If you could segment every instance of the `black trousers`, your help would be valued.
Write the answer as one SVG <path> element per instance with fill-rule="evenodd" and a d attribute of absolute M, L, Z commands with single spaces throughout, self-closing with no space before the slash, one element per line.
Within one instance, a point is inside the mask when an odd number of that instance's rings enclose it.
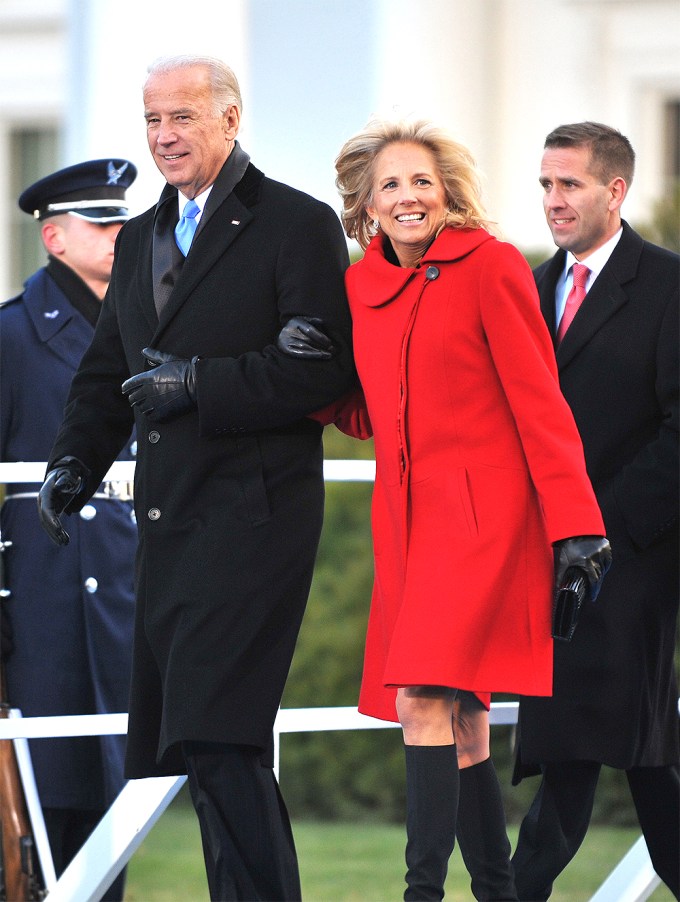
<path fill-rule="evenodd" d="M 231 902 L 236 899 L 251 902 L 295 902 L 302 899 L 296 852 L 288 814 L 272 768 L 265 763 L 260 751 L 251 747 L 216 743 L 185 742 L 182 747 L 187 766 L 190 793 L 199 821 L 210 897 L 213 902 Z"/>
<path fill-rule="evenodd" d="M 106 812 L 86 809 L 70 809 L 44 808 L 43 813 L 56 875 L 58 879 L 83 845 Z M 123 902 L 126 877 L 126 869 L 123 869 L 102 897 L 102 902 Z"/>
<path fill-rule="evenodd" d="M 552 762 L 543 765 L 541 785 L 521 825 L 516 849 L 512 859 L 519 900 L 547 900 L 551 894 L 553 882 L 576 854 L 586 834 L 591 816 L 601 764 L 594 762 Z M 655 871 L 678 899 L 680 891 L 680 774 L 677 766 L 632 768 L 626 774 L 639 821 Z"/>

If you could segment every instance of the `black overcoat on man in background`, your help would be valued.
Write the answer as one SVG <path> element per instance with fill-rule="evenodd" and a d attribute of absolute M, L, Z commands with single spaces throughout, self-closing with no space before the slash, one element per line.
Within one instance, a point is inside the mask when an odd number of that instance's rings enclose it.
<path fill-rule="evenodd" d="M 353 384 L 350 325 L 342 278 L 349 259 L 340 223 L 330 207 L 266 177 L 249 162 L 241 180 L 225 198 L 220 189 L 232 167 L 245 156 L 237 143 L 215 184 L 187 260 L 159 318 L 154 305 L 152 238 L 168 207 L 176 207 L 177 191 L 167 186 L 157 206 L 126 224 L 119 237 L 111 283 L 93 342 L 74 381 L 63 427 L 52 451 L 50 466 L 63 455 L 75 455 L 91 469 L 91 477 L 70 510 L 79 510 L 114 457 L 132 424 L 132 411 L 120 388 L 125 379 L 146 367 L 142 349 L 147 346 L 181 357 L 197 357 L 198 410 L 161 425 L 137 413 L 139 449 L 134 492 L 140 539 L 137 579 L 137 609 L 126 774 L 135 777 L 185 772 L 178 742 L 195 740 L 249 745 L 267 749 L 309 590 L 323 514 L 321 427 L 304 416 L 339 396 Z M 298 314 L 322 318 L 339 350 L 331 362 L 301 361 L 285 355 L 274 346 L 283 322 Z"/>
<path fill-rule="evenodd" d="M 576 853 L 589 825 L 601 765 L 624 769 L 642 831 L 655 869 L 676 896 L 680 890 L 680 756 L 677 677 L 674 663 L 678 610 L 678 315 L 680 304 L 680 267 L 677 255 L 646 242 L 622 220 L 620 239 L 590 288 L 556 352 L 561 387 L 571 407 L 583 440 L 586 462 L 613 550 L 613 564 L 597 601 L 583 604 L 572 641 L 555 643 L 553 697 L 544 699 L 525 697 L 520 700 L 519 723 L 520 744 L 514 782 L 541 769 L 541 785 L 521 826 L 513 860 L 518 891 L 523 898 L 548 899 L 555 878 Z M 535 270 L 543 315 L 555 335 L 557 281 L 565 269 L 565 250 Z M 555 201 L 555 217 L 573 217 L 573 207 L 583 214 L 586 225 L 591 211 Z"/>
<path fill-rule="evenodd" d="M 660 766 L 679 762 L 678 693 L 674 662 L 678 608 L 678 293 L 680 277 L 677 256 L 647 243 L 625 221 L 620 241 L 586 297 L 582 307 L 556 352 L 560 383 L 582 436 L 588 471 L 596 493 L 614 553 L 614 562 L 595 604 L 584 604 L 572 642 L 555 642 L 554 697 L 521 699 L 521 748 L 523 761 L 591 760 L 622 769 Z M 534 271 L 545 319 L 555 334 L 555 283 L 564 268 L 565 253 L 561 250 Z"/>

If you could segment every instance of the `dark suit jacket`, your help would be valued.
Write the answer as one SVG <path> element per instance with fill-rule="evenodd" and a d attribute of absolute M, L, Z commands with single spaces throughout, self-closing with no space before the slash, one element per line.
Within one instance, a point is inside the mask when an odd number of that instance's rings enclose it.
<path fill-rule="evenodd" d="M 92 477 L 76 508 L 101 478 L 132 422 L 132 412 L 119 387 L 128 376 L 144 369 L 143 348 L 149 345 L 188 359 L 197 355 L 197 410 L 161 426 L 137 415 L 139 442 L 135 500 L 140 534 L 137 580 L 137 611 L 127 759 L 128 777 L 182 771 L 177 745 L 187 738 L 267 747 L 307 597 L 322 519 L 323 491 L 321 427 L 304 416 L 344 393 L 354 382 L 350 320 L 343 283 L 349 256 L 338 218 L 327 205 L 266 177 L 250 164 L 231 194 L 224 191 L 223 180 L 229 175 L 228 160 L 212 191 L 192 247 L 159 318 L 155 309 L 152 258 L 154 208 L 125 224 L 119 235 L 111 284 L 93 342 L 74 381 L 65 419 L 51 458 L 73 453 L 92 469 Z M 282 324 L 295 314 L 322 318 L 338 350 L 332 361 L 306 361 L 281 354 L 274 344 Z M 177 193 L 168 186 L 159 207 Z"/>
<path fill-rule="evenodd" d="M 599 501 L 613 551 L 613 564 L 595 604 L 585 603 L 572 643 L 555 642 L 554 698 L 522 700 L 520 710 L 522 759 L 526 761 L 588 759 L 623 768 L 661 765 L 678 761 L 678 711 L 674 656 L 678 602 L 678 315 L 680 296 L 680 257 L 645 241 L 624 222 L 621 239 L 585 299 L 556 354 L 562 390 L 573 411 L 583 441 L 588 471 Z M 555 284 L 566 260 L 563 250 L 535 270 L 543 314 L 553 334 L 555 330 Z"/>

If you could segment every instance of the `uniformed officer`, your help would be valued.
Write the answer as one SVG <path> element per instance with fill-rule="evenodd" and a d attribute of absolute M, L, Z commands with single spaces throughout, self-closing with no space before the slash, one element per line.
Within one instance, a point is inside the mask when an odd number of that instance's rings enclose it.
<path fill-rule="evenodd" d="M 14 646 L 6 661 L 9 702 L 26 716 L 127 712 L 133 626 L 133 569 L 137 538 L 130 487 L 126 484 L 104 485 L 68 526 L 73 540 L 67 549 L 58 550 L 41 529 L 36 514 L 37 487 L 33 484 L 9 484 L 0 514 L 3 540 L 12 542 L 4 555 L 9 599 L 3 606 Z M 0 305 L 0 459 L 4 462 L 46 460 L 60 422 L 72 377 L 89 343 L 110 278 L 116 235 L 129 215 L 125 192 L 136 177 L 136 166 L 124 159 L 105 159 L 84 162 L 55 172 L 27 188 L 19 198 L 20 209 L 37 219 L 49 262 L 28 279 L 21 294 Z M 85 738 L 32 740 L 30 744 L 37 784 L 57 872 L 59 876 L 123 786 L 124 735 Z M 104 899 L 123 899 L 124 879 L 121 875 Z M 119 459 L 132 460 L 137 449 L 132 435 Z"/>

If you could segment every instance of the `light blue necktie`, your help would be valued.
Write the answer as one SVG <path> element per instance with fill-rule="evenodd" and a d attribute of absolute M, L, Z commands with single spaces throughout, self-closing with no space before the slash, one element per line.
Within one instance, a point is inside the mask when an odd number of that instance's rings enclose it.
<path fill-rule="evenodd" d="M 197 227 L 196 217 L 200 209 L 194 200 L 189 200 L 185 206 L 181 217 L 175 228 L 175 241 L 185 257 L 188 253 Z"/>

